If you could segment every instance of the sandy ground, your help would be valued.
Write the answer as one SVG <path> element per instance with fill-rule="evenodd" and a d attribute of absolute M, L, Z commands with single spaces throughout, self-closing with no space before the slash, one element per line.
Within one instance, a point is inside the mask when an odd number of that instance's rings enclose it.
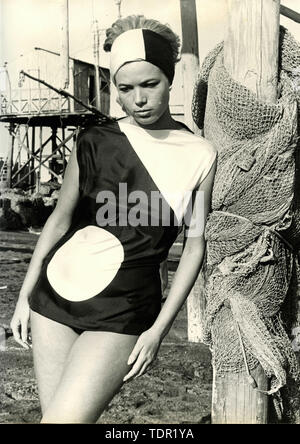
<path fill-rule="evenodd" d="M 162 344 L 159 355 L 154 365 L 145 375 L 124 385 L 120 393 L 116 396 L 102 416 L 100 422 L 108 424 L 181 424 L 210 423 L 211 390 L 212 378 L 211 357 L 208 348 L 202 344 L 192 344 L 187 341 L 187 332 L 186 307 L 184 306 L 177 318 L 170 332 Z M 32 353 L 23 349 L 10 336 L 5 343 L 0 343 L 0 370 L 1 378 L 0 407 L 0 423 L 38 423 L 41 415 L 33 368 Z M 0 325 L 8 327 L 21 284 L 29 262 L 32 250 L 37 239 L 37 235 L 25 232 L 0 232 L 0 262 L 1 266 L 0 285 Z M 169 272 L 169 283 L 172 279 L 174 272 Z"/>

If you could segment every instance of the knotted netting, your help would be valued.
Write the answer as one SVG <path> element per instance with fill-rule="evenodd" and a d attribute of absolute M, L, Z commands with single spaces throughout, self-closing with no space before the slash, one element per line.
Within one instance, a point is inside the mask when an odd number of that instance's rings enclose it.
<path fill-rule="evenodd" d="M 250 371 L 260 364 L 271 381 L 269 394 L 274 393 L 286 383 L 287 375 L 299 381 L 299 371 L 295 354 L 281 318 L 281 308 L 287 293 L 296 262 L 295 248 L 300 246 L 300 224 L 293 211 L 293 203 L 295 184 L 295 153 L 298 141 L 298 125 L 300 105 L 300 46 L 285 28 L 280 29 L 279 98 L 275 104 L 260 101 L 253 92 L 233 80 L 223 65 L 223 43 L 219 44 L 205 59 L 195 85 L 193 101 L 193 118 L 199 128 L 204 128 L 205 137 L 212 142 L 218 151 L 218 161 L 212 197 L 212 210 L 207 221 L 206 230 L 207 249 L 206 270 L 206 320 L 204 341 L 211 346 L 215 371 L 220 374 L 227 372 L 240 372 L 246 369 Z"/>

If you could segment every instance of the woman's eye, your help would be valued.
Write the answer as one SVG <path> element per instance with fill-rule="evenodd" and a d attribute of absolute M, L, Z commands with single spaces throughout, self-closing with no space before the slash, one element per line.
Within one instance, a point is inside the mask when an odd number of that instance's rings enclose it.
<path fill-rule="evenodd" d="M 147 84 L 147 87 L 154 88 L 156 86 L 157 86 L 158 83 L 156 81 L 155 83 L 151 83 Z"/>

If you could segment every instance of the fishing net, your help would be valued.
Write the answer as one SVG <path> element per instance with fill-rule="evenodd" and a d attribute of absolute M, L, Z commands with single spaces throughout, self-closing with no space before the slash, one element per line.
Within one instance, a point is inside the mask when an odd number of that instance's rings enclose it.
<path fill-rule="evenodd" d="M 206 278 L 206 321 L 204 339 L 212 348 L 214 368 L 217 373 L 233 372 L 250 371 L 260 364 L 271 381 L 268 393 L 274 393 L 286 384 L 287 376 L 299 381 L 299 371 L 295 354 L 281 317 L 281 308 L 287 294 L 297 262 L 296 250 L 300 245 L 300 224 L 294 207 L 295 167 L 295 154 L 298 142 L 297 131 L 300 106 L 300 46 L 283 26 L 280 31 L 279 98 L 275 104 L 259 101 L 254 93 L 231 78 L 223 65 L 223 44 L 219 44 L 205 59 L 195 86 L 193 101 L 193 118 L 199 128 L 204 128 L 205 137 L 213 143 L 218 150 L 218 162 L 212 198 L 212 211 L 209 216 L 206 228 L 207 249 Z"/>

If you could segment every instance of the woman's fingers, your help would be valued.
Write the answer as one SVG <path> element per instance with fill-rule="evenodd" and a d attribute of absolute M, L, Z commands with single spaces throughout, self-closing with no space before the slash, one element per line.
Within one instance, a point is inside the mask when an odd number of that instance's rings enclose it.
<path fill-rule="evenodd" d="M 145 361 L 145 358 L 141 353 L 136 360 L 133 366 L 127 375 L 125 376 L 123 380 L 124 382 L 132 378 L 138 374 Z"/>
<path fill-rule="evenodd" d="M 142 348 L 141 344 L 140 346 L 140 341 L 139 338 L 135 345 L 128 359 L 127 364 L 130 365 L 134 363 L 139 355 Z"/>
<path fill-rule="evenodd" d="M 24 319 L 26 320 L 21 321 L 21 338 L 23 343 L 27 345 L 27 347 L 31 348 L 31 344 L 29 343 L 28 330 L 28 318 Z"/>
<path fill-rule="evenodd" d="M 21 338 L 24 343 L 27 343 L 28 331 L 28 322 L 24 320 L 21 323 Z"/>
<path fill-rule="evenodd" d="M 130 371 L 124 378 L 123 380 L 124 382 L 134 377 L 138 377 L 142 375 L 153 361 L 154 359 L 141 353 Z"/>
<path fill-rule="evenodd" d="M 23 348 L 28 349 L 29 349 L 29 344 L 27 343 L 27 322 L 26 325 L 26 334 L 25 332 L 25 328 L 21 322 L 22 321 L 11 322 L 11 327 L 15 341 L 20 344 Z M 23 337 L 26 338 L 24 341 Z"/>
<path fill-rule="evenodd" d="M 131 378 L 139 376 L 143 374 L 148 366 L 155 358 L 158 350 L 159 344 L 156 337 L 150 330 L 148 332 L 144 332 L 138 339 L 128 359 L 127 364 L 133 366 L 127 375 L 123 379 L 124 382 Z"/>
<path fill-rule="evenodd" d="M 150 364 L 150 362 L 145 362 L 138 374 L 137 373 L 136 377 L 140 377 L 141 375 L 145 373 L 146 370 Z"/>
<path fill-rule="evenodd" d="M 13 334 L 15 341 L 20 344 L 23 348 L 29 349 L 31 346 L 28 339 L 28 326 L 30 314 L 28 301 L 23 298 L 19 298 L 16 306 L 15 311 L 10 324 Z"/>

